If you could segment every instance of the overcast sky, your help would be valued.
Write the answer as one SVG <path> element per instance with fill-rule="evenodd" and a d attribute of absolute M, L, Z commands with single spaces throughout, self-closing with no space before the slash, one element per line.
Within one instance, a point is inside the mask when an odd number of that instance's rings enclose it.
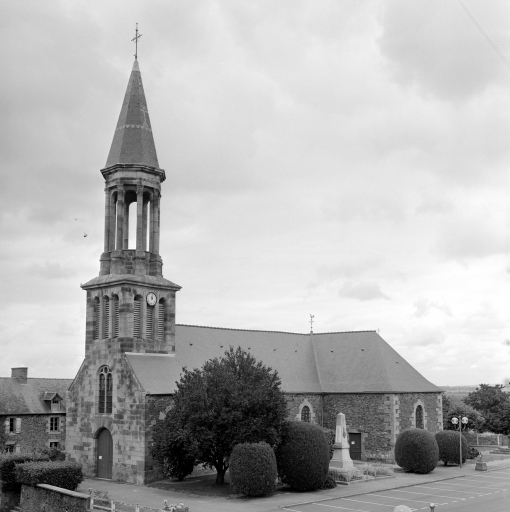
<path fill-rule="evenodd" d="M 78 286 L 98 275 L 103 244 L 104 181 L 99 171 L 105 164 L 133 62 L 135 22 L 140 30 L 139 60 L 160 165 L 168 176 L 162 187 L 161 250 L 164 277 L 183 286 L 177 297 L 177 323 L 236 328 L 308 332 L 310 313 L 315 315 L 314 332 L 380 329 L 381 336 L 433 383 L 440 385 L 499 383 L 510 377 L 510 32 L 510 3 L 503 1 L 359 1 L 291 0 L 251 1 L 9 0 L 3 2 L 0 23 L 2 78 L 0 82 L 1 176 L 0 227 L 0 376 L 9 376 L 11 366 L 29 366 L 29 376 L 74 378 L 84 356 L 86 294 Z"/>

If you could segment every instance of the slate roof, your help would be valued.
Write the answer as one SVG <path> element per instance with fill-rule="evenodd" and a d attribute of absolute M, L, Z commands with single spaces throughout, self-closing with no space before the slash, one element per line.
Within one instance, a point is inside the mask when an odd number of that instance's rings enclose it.
<path fill-rule="evenodd" d="M 384 340 L 374 331 L 344 332 L 317 334 L 304 334 L 268 331 L 256 331 L 182 325 L 176 325 L 176 354 L 167 355 L 127 353 L 126 357 L 143 389 L 152 394 L 173 394 L 183 366 L 189 369 L 201 367 L 206 360 L 222 356 L 229 346 L 240 346 L 253 354 L 256 359 L 262 360 L 265 365 L 277 370 L 282 382 L 282 389 L 289 393 L 379 393 L 410 392 L 441 392 L 440 388 L 429 382 L 405 360 Z"/>
<path fill-rule="evenodd" d="M 140 164 L 158 168 L 159 167 L 145 95 L 138 61 L 135 60 L 129 80 L 114 136 L 108 158 L 105 167 L 109 167 L 116 164 Z"/>
<path fill-rule="evenodd" d="M 26 384 L 20 384 L 17 378 L 0 378 L 0 415 L 7 415 L 30 414 L 47 414 L 51 413 L 51 399 L 47 397 L 57 394 L 64 399 L 61 413 L 65 411 L 65 400 L 66 392 L 73 379 L 60 379 L 28 378 Z"/>

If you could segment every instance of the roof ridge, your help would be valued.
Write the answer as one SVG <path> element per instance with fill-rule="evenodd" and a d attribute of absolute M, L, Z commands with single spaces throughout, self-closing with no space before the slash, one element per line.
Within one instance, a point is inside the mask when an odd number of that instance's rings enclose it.
<path fill-rule="evenodd" d="M 71 378 L 54 378 L 36 377 L 27 377 L 27 381 L 34 380 L 67 380 L 71 381 L 75 379 Z M 0 377 L 0 379 L 15 380 L 17 380 L 17 378 L 9 377 Z"/>
<path fill-rule="evenodd" d="M 180 324 L 176 323 L 175 326 L 193 327 L 202 328 L 224 330 L 242 331 L 255 332 L 269 332 L 276 333 L 293 334 L 303 336 L 307 336 L 311 333 L 302 333 L 287 331 L 257 329 L 230 328 L 226 327 L 204 326 L 192 324 Z M 355 333 L 376 332 L 376 330 L 357 330 L 355 331 L 332 331 L 320 333 L 313 333 L 313 335 L 338 334 Z"/>

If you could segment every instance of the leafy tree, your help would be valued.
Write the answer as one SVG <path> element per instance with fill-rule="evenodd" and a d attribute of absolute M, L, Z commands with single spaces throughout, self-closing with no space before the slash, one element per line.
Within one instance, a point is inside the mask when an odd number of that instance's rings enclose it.
<path fill-rule="evenodd" d="M 177 385 L 174 408 L 168 413 L 161 429 L 172 430 L 173 434 L 162 435 L 158 437 L 153 450 L 154 456 L 158 460 L 177 454 L 179 450 L 196 463 L 202 463 L 217 470 L 216 484 L 223 484 L 225 473 L 229 466 L 229 457 L 235 445 L 239 443 L 255 443 L 263 441 L 274 447 L 279 443 L 287 412 L 285 397 L 280 388 L 281 382 L 276 371 L 269 368 L 242 349 L 230 347 L 223 357 L 207 361 L 201 368 L 190 371 L 185 368 Z"/>
<path fill-rule="evenodd" d="M 496 385 L 492 386 L 487 384 L 481 384 L 475 391 L 470 393 L 465 400 L 465 403 L 471 406 L 478 411 L 484 416 L 485 420 L 483 428 L 487 431 L 504 434 L 506 435 L 510 433 L 510 395 L 502 391 L 504 385 Z"/>
<path fill-rule="evenodd" d="M 483 431 L 484 427 L 484 417 L 472 407 L 466 404 L 459 399 L 450 396 L 446 398 L 447 407 L 445 409 L 445 399 L 443 396 L 443 430 L 455 430 L 455 427 L 450 420 L 454 417 L 462 417 L 466 416 L 468 419 L 468 428 L 477 431 Z"/>

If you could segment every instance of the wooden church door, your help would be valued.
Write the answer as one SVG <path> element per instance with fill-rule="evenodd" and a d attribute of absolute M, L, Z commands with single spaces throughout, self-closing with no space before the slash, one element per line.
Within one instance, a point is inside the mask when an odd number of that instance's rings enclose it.
<path fill-rule="evenodd" d="M 97 442 L 97 477 L 101 478 L 112 479 L 113 448 L 113 443 L 111 434 L 108 429 L 104 428 L 100 433 Z"/>

